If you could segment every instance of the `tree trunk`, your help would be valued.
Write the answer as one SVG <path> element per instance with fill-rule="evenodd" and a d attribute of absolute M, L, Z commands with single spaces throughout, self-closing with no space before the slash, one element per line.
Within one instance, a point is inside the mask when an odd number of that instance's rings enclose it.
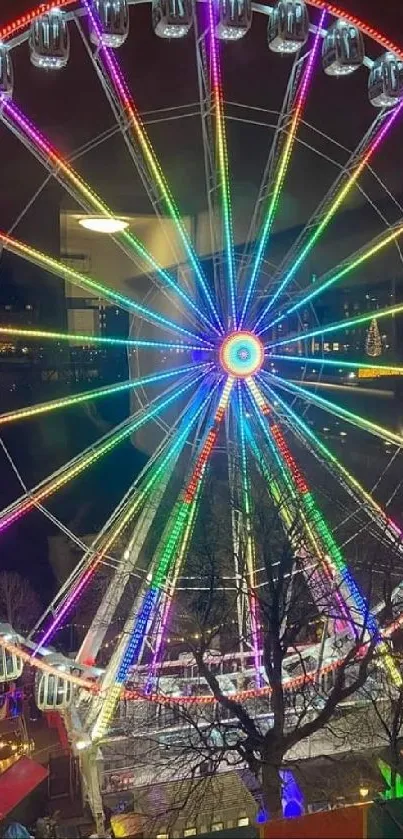
<path fill-rule="evenodd" d="M 282 805 L 281 798 L 282 784 L 279 772 L 280 767 L 275 765 L 271 762 L 264 762 L 262 766 L 262 790 L 265 806 L 271 819 L 282 818 Z"/>

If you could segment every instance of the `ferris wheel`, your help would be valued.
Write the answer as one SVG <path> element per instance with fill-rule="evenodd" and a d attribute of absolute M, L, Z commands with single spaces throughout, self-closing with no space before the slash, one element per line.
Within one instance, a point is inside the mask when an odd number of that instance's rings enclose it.
<path fill-rule="evenodd" d="M 222 679 L 224 687 L 240 698 L 269 692 L 262 665 L 258 593 L 258 571 L 253 528 L 252 470 L 258 471 L 267 491 L 267 504 L 277 507 L 286 534 L 298 508 L 305 523 L 303 545 L 299 547 L 299 572 L 310 578 L 312 599 L 318 604 L 336 599 L 340 618 L 329 631 L 320 665 L 324 673 L 339 666 L 334 638 L 349 640 L 348 628 L 361 615 L 370 637 L 379 645 L 395 680 L 401 679 L 388 654 L 387 639 L 403 621 L 399 606 L 400 584 L 393 591 L 394 623 L 381 626 L 382 602 L 369 610 L 338 540 L 334 522 L 323 514 L 315 487 L 307 479 L 298 453 L 303 452 L 345 498 L 342 512 L 358 510 L 361 522 L 349 539 L 359 539 L 363 527 L 389 550 L 402 554 L 402 531 L 370 484 L 364 485 L 354 472 L 348 442 L 340 452 L 307 418 L 308 407 L 354 430 L 355 440 L 373 438 L 386 446 L 384 469 L 399 456 L 403 434 L 343 405 L 331 382 L 324 389 L 306 375 L 314 363 L 324 375 L 333 370 L 357 376 L 359 369 L 397 377 L 403 373 L 403 366 L 361 358 L 352 360 L 324 347 L 330 337 L 400 315 L 403 305 L 396 302 L 330 323 L 317 315 L 317 305 L 333 289 L 391 251 L 400 263 L 403 208 L 376 171 L 377 155 L 399 131 L 403 106 L 403 51 L 365 23 L 322 0 L 278 0 L 273 8 L 246 0 L 193 3 L 189 0 L 152 0 L 151 20 L 156 37 L 170 40 L 191 39 L 194 44 L 208 224 L 209 248 L 202 256 L 174 197 L 133 97 L 119 58 L 119 48 L 141 36 L 136 30 L 137 0 L 61 0 L 39 6 L 0 31 L 0 120 L 63 189 L 98 226 L 150 282 L 142 301 L 37 249 L 8 231 L 0 232 L 2 249 L 129 313 L 132 327 L 128 338 L 81 335 L 0 324 L 0 340 L 75 342 L 106 347 L 119 344 L 135 355 L 129 380 L 1 414 L 0 427 L 17 423 L 23 435 L 30 419 L 126 391 L 137 400 L 129 417 L 9 505 L 0 515 L 0 532 L 15 526 L 35 508 L 74 538 L 48 507 L 54 496 L 144 427 L 155 427 L 155 449 L 89 548 L 83 545 L 80 560 L 32 632 L 24 639 L 10 626 L 0 627 L 0 682 L 18 679 L 26 663 L 37 670 L 36 696 L 39 707 L 67 712 L 79 690 L 88 696 L 80 737 L 96 743 L 106 736 L 121 698 L 137 701 L 215 702 L 208 690 L 191 697 L 170 677 L 165 647 L 176 592 L 186 589 L 186 564 L 215 449 L 227 454 L 228 518 L 231 522 L 233 581 L 242 580 L 236 619 L 247 648 L 242 654 L 242 668 L 251 676 L 247 689 L 240 687 L 239 672 Z M 158 221 L 169 219 L 170 244 L 175 255 L 163 266 L 144 243 L 75 169 L 72 157 L 63 156 L 19 102 L 24 81 L 13 68 L 17 53 L 27 49 L 36 71 L 60 72 L 75 59 L 72 30 L 82 39 L 87 60 L 93 69 Z M 236 245 L 236 205 L 232 203 L 231 150 L 227 142 L 228 110 L 240 123 L 249 106 L 224 100 L 223 65 L 231 62 L 232 40 L 252 44 L 252 15 L 267 16 L 267 46 L 273 79 L 280 61 L 285 81 L 280 107 L 268 111 L 272 123 L 266 163 L 246 234 Z M 369 96 L 373 117 L 353 147 L 344 145 L 308 122 L 305 113 L 319 78 L 326 95 L 325 108 L 335 94 L 334 77 L 339 77 L 338 93 L 356 71 L 363 97 Z M 334 174 L 315 207 L 309 208 L 293 242 L 273 261 L 272 244 L 294 157 L 303 147 L 311 150 L 305 188 L 315 179 L 316 161 L 327 158 Z M 375 235 L 311 282 L 306 281 L 305 267 L 353 193 L 371 206 L 378 226 Z M 93 620 L 75 660 L 55 651 L 58 632 L 105 565 L 109 574 L 108 588 L 94 607 Z M 131 580 L 138 586 L 106 667 L 98 665 L 99 652 Z M 387 198 L 394 212 L 388 216 L 368 192 L 365 178 L 369 172 L 376 181 L 379 196 Z M 162 507 L 169 508 L 159 537 L 145 565 L 143 549 L 157 525 Z M 314 577 L 307 569 L 312 553 L 318 560 Z M 286 661 L 284 678 L 292 686 L 295 679 Z M 172 490 L 177 474 L 185 476 L 175 495 Z M 136 690 L 125 688 L 136 673 Z M 309 652 L 316 670 L 320 658 Z M 161 365 L 161 353 L 173 363 Z M 335 145 L 344 159 L 333 157 Z"/>

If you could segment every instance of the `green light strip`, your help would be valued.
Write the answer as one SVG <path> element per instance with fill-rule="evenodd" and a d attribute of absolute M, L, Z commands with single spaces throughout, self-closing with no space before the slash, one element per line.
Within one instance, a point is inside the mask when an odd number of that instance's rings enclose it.
<path fill-rule="evenodd" d="M 26 339 L 40 339 L 61 341 L 71 343 L 78 342 L 85 345 L 118 346 L 161 350 L 197 350 L 207 352 L 213 351 L 210 347 L 194 344 L 167 342 L 162 342 L 147 340 L 110 337 L 106 337 L 40 330 L 23 329 L 0 325 L 0 335 Z"/>
<path fill-rule="evenodd" d="M 378 310 L 372 312 L 367 314 L 344 320 L 328 326 L 323 326 L 317 329 L 311 331 L 300 333 L 291 337 L 277 341 L 271 342 L 265 346 L 265 349 L 292 344 L 296 342 L 318 336 L 322 336 L 334 332 L 340 331 L 380 318 L 393 316 L 403 312 L 403 303 L 399 305 Z"/>
<path fill-rule="evenodd" d="M 270 395 L 273 402 L 277 401 L 296 426 L 300 428 L 303 433 L 325 457 L 331 463 L 332 463 L 345 480 L 372 509 L 376 519 L 381 518 L 384 526 L 386 525 L 394 540 L 401 539 L 401 532 L 397 527 L 389 518 L 382 508 L 374 499 L 371 494 L 367 492 L 360 482 L 351 474 L 341 462 L 294 410 L 276 393 L 272 389 L 269 385 L 261 380 L 261 385 Z"/>
<path fill-rule="evenodd" d="M 276 375 L 270 374 L 265 374 L 268 375 L 273 384 L 299 395 L 305 400 L 321 407 L 332 414 L 338 416 L 370 433 L 399 447 L 403 446 L 403 437 L 380 425 L 372 422 L 344 408 L 335 404 L 324 398 L 312 393 L 308 393 L 305 389 L 286 380 Z"/>
<path fill-rule="evenodd" d="M 294 362 L 299 363 L 313 364 L 316 366 L 329 366 L 348 369 L 366 369 L 384 371 L 386 374 L 392 372 L 399 375 L 403 374 L 403 366 L 386 365 L 372 364 L 367 362 L 343 361 L 315 356 L 295 356 L 270 354 L 270 359 Z"/>
<path fill-rule="evenodd" d="M 329 279 L 319 284 L 309 293 L 302 297 L 297 303 L 292 306 L 283 314 L 279 316 L 264 327 L 258 334 L 262 334 L 279 322 L 283 321 L 286 317 L 298 311 L 301 307 L 306 305 L 326 290 L 365 262 L 403 234 L 403 224 L 400 224 L 391 231 L 389 230 L 376 239 L 374 243 L 366 250 L 361 251 L 356 257 L 352 257 L 345 265 L 329 277 Z"/>
<path fill-rule="evenodd" d="M 27 408 L 24 408 L 2 414 L 0 414 L 0 425 L 33 417 L 59 409 L 72 407 L 90 401 L 129 390 L 133 390 L 148 384 L 157 384 L 176 375 L 181 375 L 192 371 L 202 366 L 207 368 L 206 365 L 196 365 L 192 364 L 172 369 L 160 374 L 147 376 L 136 380 L 130 380 L 117 384 L 90 390 L 86 392 L 72 396 L 54 400 Z"/>

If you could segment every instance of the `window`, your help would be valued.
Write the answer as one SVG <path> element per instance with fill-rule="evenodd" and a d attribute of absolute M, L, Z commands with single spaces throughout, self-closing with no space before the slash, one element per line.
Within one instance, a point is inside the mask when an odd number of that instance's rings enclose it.
<path fill-rule="evenodd" d="M 335 342 L 337 343 L 333 343 L 333 351 L 339 351 L 340 347 L 339 343 Z"/>
<path fill-rule="evenodd" d="M 193 836 L 196 835 L 196 828 L 194 827 L 189 827 L 184 830 L 184 835 L 185 837 L 189 836 Z"/>
<path fill-rule="evenodd" d="M 166 832 L 157 834 L 156 839 L 169 839 L 169 837 L 168 833 L 164 833 Z"/>
<path fill-rule="evenodd" d="M 217 823 L 213 823 L 211 828 L 212 832 L 215 831 L 219 831 L 223 830 L 223 822 L 215 822 Z"/>
<path fill-rule="evenodd" d="M 239 827 L 248 826 L 249 824 L 249 818 L 246 816 L 238 818 L 237 826 Z"/>

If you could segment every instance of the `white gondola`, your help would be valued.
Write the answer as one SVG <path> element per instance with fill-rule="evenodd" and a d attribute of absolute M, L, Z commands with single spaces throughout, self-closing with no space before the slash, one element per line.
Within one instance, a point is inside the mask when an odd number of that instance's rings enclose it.
<path fill-rule="evenodd" d="M 375 61 L 369 74 L 368 89 L 369 98 L 372 105 L 379 108 L 395 106 L 403 97 L 403 61 L 392 53 L 389 51 Z"/>
<path fill-rule="evenodd" d="M 66 18 L 64 13 L 60 10 L 56 8 L 49 11 L 31 23 L 29 42 L 31 63 L 35 66 L 41 68 L 55 70 L 62 69 L 67 65 L 70 52 L 70 43 L 69 32 Z"/>
<path fill-rule="evenodd" d="M 115 49 L 121 47 L 127 39 L 129 32 L 129 10 L 127 0 L 93 0 L 93 8 L 98 17 L 102 31 L 101 41 L 104 46 Z M 96 32 L 92 29 L 90 35 L 92 42 L 98 46 L 98 37 Z"/>
<path fill-rule="evenodd" d="M 223 40 L 237 40 L 243 37 L 248 31 L 251 25 L 252 19 L 252 9 L 251 0 L 219 0 L 218 22 L 216 28 L 216 33 L 217 37 Z"/>
<path fill-rule="evenodd" d="M 294 53 L 301 49 L 308 39 L 309 31 L 309 18 L 306 4 L 301 0 L 278 0 L 270 14 L 268 28 L 268 44 L 270 49 L 275 52 L 282 53 Z"/>
<path fill-rule="evenodd" d="M 192 0 L 153 0 L 152 5 L 152 20 L 154 31 L 159 37 L 166 38 L 178 38 L 183 37 L 187 34 L 193 23 L 193 9 Z"/>
<path fill-rule="evenodd" d="M 6 45 L 0 42 L 0 94 L 9 98 L 12 96 L 14 83 L 13 68 L 11 54 Z"/>
<path fill-rule="evenodd" d="M 65 678 L 68 666 L 62 656 L 53 655 L 46 658 L 46 663 L 55 667 L 60 671 L 60 675 L 58 675 L 44 671 L 38 672 L 36 676 L 35 693 L 36 704 L 41 711 L 57 710 L 62 710 L 68 708 L 71 704 L 73 693 L 73 686 L 71 682 Z"/>
<path fill-rule="evenodd" d="M 336 23 L 331 26 L 324 37 L 322 51 L 322 60 L 323 68 L 326 74 L 334 76 L 339 76 L 351 74 L 359 67 L 363 64 L 365 53 L 363 37 L 359 29 L 347 22 L 339 19 Z"/>
<path fill-rule="evenodd" d="M 0 683 L 3 683 L 16 680 L 22 675 L 23 667 L 23 662 L 17 653 L 8 651 L 4 646 L 0 646 Z M 17 636 L 8 624 L 0 624 L 0 635 L 5 641 L 9 641 L 11 644 L 15 644 L 18 640 Z"/>

